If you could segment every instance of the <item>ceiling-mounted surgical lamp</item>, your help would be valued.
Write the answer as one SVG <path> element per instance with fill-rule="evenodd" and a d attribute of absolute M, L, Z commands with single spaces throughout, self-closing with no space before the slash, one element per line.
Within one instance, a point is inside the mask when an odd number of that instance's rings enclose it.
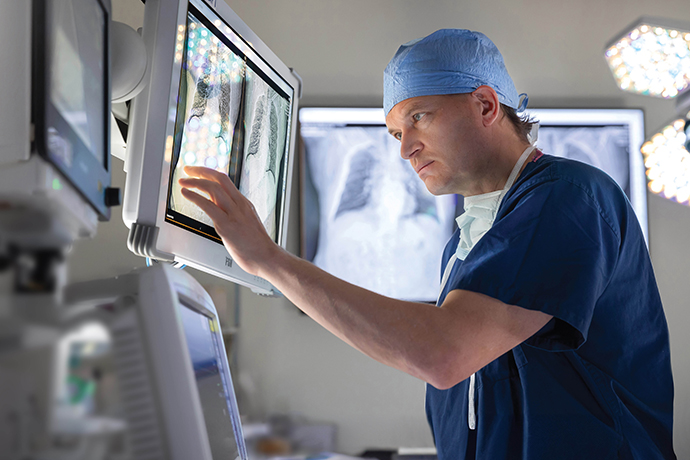
<path fill-rule="evenodd" d="M 607 62 L 619 87 L 623 90 L 639 94 L 672 99 L 690 87 L 690 25 L 664 19 L 642 17 L 636 21 L 615 39 L 610 42 L 604 52 Z"/>
<path fill-rule="evenodd" d="M 690 205 L 690 155 L 686 147 L 687 135 L 685 130 L 687 115 L 683 117 L 678 117 L 668 123 L 642 145 L 641 149 L 644 159 L 649 191 L 682 204 Z"/>
<path fill-rule="evenodd" d="M 642 17 L 633 23 L 606 46 L 604 53 L 606 60 L 620 89 L 637 94 L 676 100 L 676 111 L 678 115 L 645 142 L 641 146 L 650 191 L 685 205 L 690 205 L 690 131 L 690 125 L 687 121 L 690 117 L 690 25 L 676 21 L 658 18 Z"/>

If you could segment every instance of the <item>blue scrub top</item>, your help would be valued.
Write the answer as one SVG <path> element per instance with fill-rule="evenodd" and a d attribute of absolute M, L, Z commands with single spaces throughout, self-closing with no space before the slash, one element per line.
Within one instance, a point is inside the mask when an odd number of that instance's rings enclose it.
<path fill-rule="evenodd" d="M 450 290 L 463 289 L 488 295 L 503 302 L 552 315 L 553 319 L 537 334 L 477 372 L 475 394 L 476 430 L 468 429 L 468 379 L 445 391 L 427 385 L 427 414 L 441 460 L 550 459 L 676 459 L 672 446 L 673 390 L 667 325 L 643 234 L 629 202 L 616 183 L 602 171 L 579 162 L 545 155 L 527 164 L 520 177 L 503 199 L 493 226 L 462 261 L 457 261 L 439 300 L 439 306 Z M 455 251 L 459 237 L 457 230 L 444 251 L 443 267 Z"/>

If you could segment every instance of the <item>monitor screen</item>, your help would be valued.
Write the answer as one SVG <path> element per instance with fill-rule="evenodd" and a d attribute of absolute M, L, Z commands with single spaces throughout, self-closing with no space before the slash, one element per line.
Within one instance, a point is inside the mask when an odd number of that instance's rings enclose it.
<path fill-rule="evenodd" d="M 302 256 L 339 278 L 386 296 L 408 300 L 434 302 L 437 298 L 440 285 L 441 254 L 454 229 L 457 201 L 454 195 L 435 197 L 427 189 L 408 162 L 400 157 L 400 143 L 388 133 L 382 109 L 322 108 L 301 108 L 300 113 L 300 131 L 304 150 L 302 178 Z"/>
<path fill-rule="evenodd" d="M 106 91 L 105 67 L 103 61 L 106 47 L 105 34 L 106 15 L 101 6 L 92 0 L 62 0 L 54 2 L 54 25 L 51 43 L 51 52 L 53 60 L 53 71 L 50 76 L 50 98 L 54 106 L 65 121 L 72 128 L 86 148 L 101 164 L 105 164 L 106 151 L 104 143 L 106 106 L 103 95 Z"/>
<path fill-rule="evenodd" d="M 32 116 L 36 131 L 35 148 L 60 170 L 69 181 L 88 201 L 103 218 L 109 218 L 110 211 L 105 202 L 105 190 L 110 184 L 110 139 L 109 135 L 110 109 L 109 27 L 110 21 L 109 3 L 101 0 L 57 0 L 49 2 L 34 2 L 33 57 L 32 83 L 33 87 Z"/>
<path fill-rule="evenodd" d="M 189 352 L 191 359 L 213 459 L 235 460 L 240 458 L 238 443 L 237 439 L 241 437 L 241 433 L 239 429 L 239 421 L 234 403 L 234 390 L 227 377 L 229 370 L 224 369 L 224 361 L 221 357 L 223 344 L 218 333 L 219 328 L 216 320 L 198 312 L 182 303 L 179 312 Z"/>
<path fill-rule="evenodd" d="M 205 166 L 227 174 L 238 188 L 253 204 L 266 230 L 274 241 L 278 242 L 286 188 L 292 90 L 286 83 L 282 85 L 270 68 L 263 69 L 234 43 L 239 39 L 230 28 L 225 27 L 214 18 L 210 9 L 204 12 L 189 4 L 180 78 L 168 196 L 166 220 L 221 243 L 210 219 L 202 210 L 182 196 L 178 180 L 184 176 L 183 167 L 188 166 Z"/>

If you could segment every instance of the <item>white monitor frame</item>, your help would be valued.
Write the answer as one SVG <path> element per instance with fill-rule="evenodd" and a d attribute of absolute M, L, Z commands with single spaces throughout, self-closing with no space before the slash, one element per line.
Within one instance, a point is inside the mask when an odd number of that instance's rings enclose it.
<path fill-rule="evenodd" d="M 188 3 L 210 18 L 214 16 L 225 32 L 227 26 L 237 35 L 232 42 L 268 75 L 273 75 L 291 97 L 291 114 L 286 151 L 287 171 L 283 199 L 283 207 L 277 243 L 285 249 L 287 244 L 287 225 L 296 133 L 298 106 L 301 88 L 299 76 L 282 62 L 223 1 L 207 0 L 146 0 L 143 35 L 148 54 L 147 86 L 133 101 L 130 114 L 130 128 L 125 165 L 127 175 L 122 219 L 130 229 L 128 246 L 135 254 L 156 259 L 179 262 L 248 287 L 257 293 L 270 295 L 279 293 L 271 284 L 260 278 L 246 273 L 233 261 L 223 245 L 167 221 L 166 216 L 178 92 L 182 62 L 175 55 L 177 46 L 183 43 L 178 34 L 183 35 L 187 22 Z"/>
<path fill-rule="evenodd" d="M 628 149 L 629 157 L 629 180 L 630 194 L 629 199 L 638 219 L 646 242 L 648 242 L 647 187 L 645 169 L 642 155 L 640 149 L 644 140 L 644 112 L 640 109 L 572 109 L 566 108 L 554 109 L 529 108 L 526 113 L 539 121 L 540 126 L 561 126 L 565 127 L 625 125 L 629 127 Z M 537 145 L 539 148 L 539 142 L 537 138 Z M 553 152 L 544 151 L 548 154 Z"/>

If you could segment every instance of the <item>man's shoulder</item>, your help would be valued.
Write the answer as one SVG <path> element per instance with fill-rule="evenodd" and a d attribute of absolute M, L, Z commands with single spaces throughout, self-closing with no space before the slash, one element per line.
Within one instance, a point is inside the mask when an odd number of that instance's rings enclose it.
<path fill-rule="evenodd" d="M 620 234 L 618 228 L 630 212 L 630 206 L 625 194 L 615 180 L 598 168 L 579 161 L 548 155 L 543 155 L 535 162 L 529 164 L 516 184 L 506 197 L 505 207 L 501 210 L 503 215 L 510 213 L 519 207 L 525 209 L 535 206 L 539 207 L 548 201 L 554 203 L 568 215 L 568 210 L 583 209 L 580 205 L 596 210 L 596 214 L 603 218 L 616 234 Z"/>
<path fill-rule="evenodd" d="M 561 180 L 569 182 L 587 189 L 593 186 L 602 186 L 607 187 L 614 186 L 619 188 L 614 180 L 605 172 L 600 169 L 586 163 L 580 161 L 544 154 L 533 165 L 526 173 L 522 182 L 540 182 L 557 181 Z"/>
<path fill-rule="evenodd" d="M 625 195 L 617 182 L 606 173 L 600 169 L 580 161 L 544 154 L 536 162 L 530 163 L 530 167 L 526 168 L 523 175 L 516 184 L 516 191 L 524 191 L 538 187 L 566 187 L 570 189 L 571 193 L 584 195 L 597 202 L 603 202 L 613 204 L 611 200 L 625 204 Z"/>

